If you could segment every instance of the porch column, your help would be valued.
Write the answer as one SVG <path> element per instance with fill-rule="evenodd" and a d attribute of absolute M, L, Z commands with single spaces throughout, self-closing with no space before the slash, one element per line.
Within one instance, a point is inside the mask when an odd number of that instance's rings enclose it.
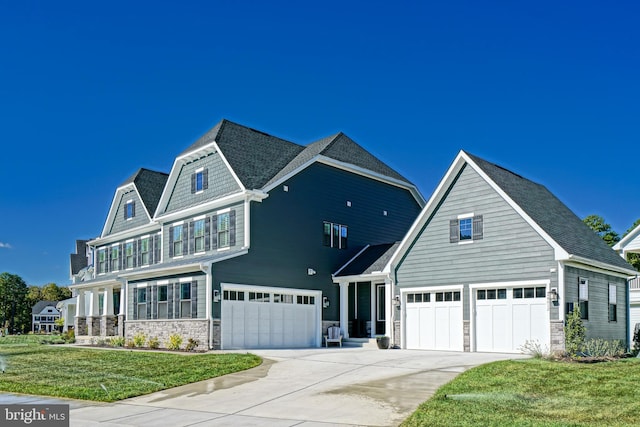
<path fill-rule="evenodd" d="M 76 304 L 77 304 L 76 315 L 76 317 L 84 317 L 85 315 L 85 291 L 81 290 L 78 291 L 78 292 Z"/>
<path fill-rule="evenodd" d="M 370 337 L 375 337 L 376 333 L 377 312 L 377 306 L 376 302 L 377 300 L 377 293 L 376 284 L 371 280 L 370 287 L 371 291 L 370 304 L 370 311 L 371 315 L 370 326 Z"/>
<path fill-rule="evenodd" d="M 392 281 L 386 277 L 385 282 L 385 335 L 389 337 L 392 343 L 394 342 L 393 333 L 395 320 L 393 315 L 395 306 L 393 299 L 393 285 Z"/>
<path fill-rule="evenodd" d="M 111 315 L 112 316 L 114 315 L 113 298 L 113 286 L 107 286 L 103 292 L 103 311 L 102 315 L 105 316 Z"/>
<path fill-rule="evenodd" d="M 87 318 L 87 330 L 89 336 L 99 336 L 100 334 L 99 292 L 97 288 L 95 288 L 90 291 L 90 297 L 89 312 Z"/>
<path fill-rule="evenodd" d="M 348 289 L 349 283 L 345 282 L 339 284 L 340 288 L 340 314 L 339 312 L 340 320 L 340 327 L 342 332 L 343 338 L 347 339 L 349 338 L 348 327 Z"/>
<path fill-rule="evenodd" d="M 120 289 L 120 301 L 118 317 L 118 323 L 117 336 L 124 336 L 125 312 L 126 314 L 126 303 L 127 299 L 126 290 L 127 289 L 125 284 L 123 284 Z"/>
<path fill-rule="evenodd" d="M 85 313 L 85 291 L 81 289 L 78 291 L 76 305 L 76 314 L 74 320 L 74 332 L 76 336 L 82 336 L 87 334 L 87 321 Z"/>

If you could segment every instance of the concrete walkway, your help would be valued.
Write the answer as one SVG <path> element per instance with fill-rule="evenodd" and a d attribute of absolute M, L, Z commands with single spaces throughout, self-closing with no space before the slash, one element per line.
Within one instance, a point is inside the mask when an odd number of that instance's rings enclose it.
<path fill-rule="evenodd" d="M 71 403 L 71 426 L 272 426 L 389 426 L 398 425 L 441 386 L 469 368 L 492 361 L 525 357 L 516 354 L 470 353 L 352 348 L 295 350 L 251 350 L 265 359 L 264 363 L 259 367 L 246 371 L 121 401 L 113 404 L 45 399 L 30 396 L 0 395 L 0 403 Z"/>

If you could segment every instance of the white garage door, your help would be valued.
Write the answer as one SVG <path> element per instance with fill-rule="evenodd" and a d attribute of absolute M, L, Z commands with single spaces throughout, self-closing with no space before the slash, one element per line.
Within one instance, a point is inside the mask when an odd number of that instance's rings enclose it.
<path fill-rule="evenodd" d="M 320 346 L 320 307 L 321 293 L 317 291 L 310 291 L 279 288 L 252 287 L 243 285 L 223 286 L 223 294 L 221 324 L 223 349 L 268 348 L 300 348 Z"/>
<path fill-rule="evenodd" d="M 545 286 L 521 286 L 523 287 L 505 288 L 477 289 L 473 290 L 476 309 L 475 327 L 476 351 L 499 352 L 521 352 L 523 345 L 528 341 L 536 341 L 544 347 L 549 348 L 550 341 L 549 334 L 550 327 Z"/>
<path fill-rule="evenodd" d="M 463 351 L 463 319 L 461 295 L 461 290 L 439 291 L 412 291 L 405 293 L 406 309 L 405 325 L 406 335 L 406 348 L 411 349 L 446 350 Z"/>

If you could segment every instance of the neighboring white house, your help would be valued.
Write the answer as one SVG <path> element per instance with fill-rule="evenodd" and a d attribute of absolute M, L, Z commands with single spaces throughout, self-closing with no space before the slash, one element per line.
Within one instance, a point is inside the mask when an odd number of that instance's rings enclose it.
<path fill-rule="evenodd" d="M 56 329 L 55 321 L 61 317 L 60 311 L 56 307 L 57 301 L 40 301 L 33 306 L 32 311 L 32 332 L 41 332 L 50 333 Z"/>
<path fill-rule="evenodd" d="M 630 309 L 629 316 L 629 325 L 630 343 L 632 340 L 635 327 L 636 324 L 640 324 L 640 280 L 637 276 L 629 281 L 629 305 Z M 639 225 L 612 247 L 626 260 L 629 253 L 640 253 L 640 225 Z"/>
<path fill-rule="evenodd" d="M 68 299 L 61 301 L 57 303 L 56 307 L 60 313 L 61 318 L 64 319 L 63 328 L 62 332 L 68 332 L 69 328 L 73 329 L 76 311 L 76 306 L 77 298 L 73 297 Z"/>

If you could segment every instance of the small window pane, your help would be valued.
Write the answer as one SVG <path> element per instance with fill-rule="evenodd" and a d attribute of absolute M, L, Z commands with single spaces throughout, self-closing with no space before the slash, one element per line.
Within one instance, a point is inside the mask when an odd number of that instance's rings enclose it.
<path fill-rule="evenodd" d="M 184 283 L 182 284 L 181 285 L 181 299 L 186 300 L 184 299 L 188 300 L 191 299 L 191 284 L 189 283 Z"/>
<path fill-rule="evenodd" d="M 480 300 L 485 300 L 486 298 L 486 291 L 484 290 L 478 290 L 477 293 L 477 299 Z"/>
<path fill-rule="evenodd" d="M 542 298 L 546 297 L 546 288 L 544 287 L 536 287 L 536 298 Z"/>
<path fill-rule="evenodd" d="M 489 289 L 491 290 L 487 290 L 487 299 L 492 300 L 496 299 L 496 290 L 494 289 Z"/>
<path fill-rule="evenodd" d="M 498 289 L 498 293 L 497 295 L 498 299 L 506 299 L 506 289 Z"/>
<path fill-rule="evenodd" d="M 460 301 L 461 297 L 461 295 L 460 291 L 457 291 L 453 292 L 453 300 L 456 301 Z"/>
<path fill-rule="evenodd" d="M 461 241 L 466 240 L 471 240 L 472 238 L 472 218 L 466 218 L 464 219 L 460 219 L 459 224 L 459 237 Z"/>
<path fill-rule="evenodd" d="M 436 302 L 442 302 L 444 299 L 444 293 L 442 292 L 438 292 L 434 295 L 436 295 Z"/>
<path fill-rule="evenodd" d="M 417 303 L 421 303 L 422 301 L 422 294 L 415 294 L 415 302 Z"/>
<path fill-rule="evenodd" d="M 524 297 L 527 298 L 534 298 L 534 292 L 535 292 L 534 288 L 524 288 Z"/>
<path fill-rule="evenodd" d="M 165 285 L 163 285 L 158 287 L 158 302 L 167 301 L 167 286 Z"/>
<path fill-rule="evenodd" d="M 514 299 L 518 299 L 523 298 L 523 289 L 521 288 L 514 288 L 513 291 L 513 297 Z"/>
<path fill-rule="evenodd" d="M 414 301 L 414 294 L 407 294 L 407 303 L 413 303 Z"/>
<path fill-rule="evenodd" d="M 452 292 L 446 292 L 444 293 L 445 301 L 452 301 L 453 297 Z"/>
<path fill-rule="evenodd" d="M 423 302 L 430 302 L 430 293 L 426 293 L 422 294 L 423 296 Z"/>

